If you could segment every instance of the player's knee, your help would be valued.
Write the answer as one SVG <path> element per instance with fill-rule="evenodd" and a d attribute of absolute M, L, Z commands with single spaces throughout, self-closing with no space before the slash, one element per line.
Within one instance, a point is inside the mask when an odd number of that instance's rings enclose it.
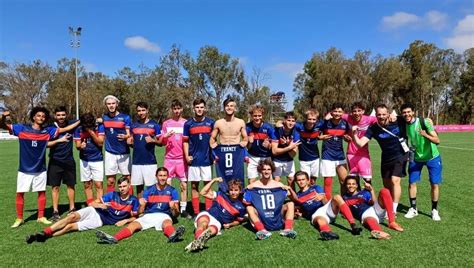
<path fill-rule="evenodd" d="M 53 186 L 52 189 L 53 192 L 59 192 L 60 188 L 60 186 Z"/>
<path fill-rule="evenodd" d="M 337 194 L 332 197 L 333 201 L 334 201 L 338 204 L 340 205 L 340 204 L 344 203 L 344 201 L 341 196 L 342 195 Z"/>
<path fill-rule="evenodd" d="M 84 188 L 87 190 L 92 189 L 92 182 L 90 181 L 86 181 L 88 182 L 84 182 Z"/>
<path fill-rule="evenodd" d="M 380 195 L 390 195 L 390 193 L 388 189 L 386 188 L 382 188 L 380 191 Z"/>
<path fill-rule="evenodd" d="M 288 210 L 294 210 L 294 203 L 290 201 L 291 202 L 288 202 L 284 205 L 286 206 Z"/>
<path fill-rule="evenodd" d="M 103 187 L 103 183 L 101 182 L 95 182 L 95 185 L 96 189 L 102 189 Z"/>

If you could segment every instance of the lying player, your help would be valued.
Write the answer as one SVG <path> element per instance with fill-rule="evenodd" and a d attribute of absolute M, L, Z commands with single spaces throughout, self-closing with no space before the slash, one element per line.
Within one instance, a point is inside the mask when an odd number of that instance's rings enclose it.
<path fill-rule="evenodd" d="M 280 182 L 275 181 L 272 177 L 272 173 L 275 172 L 275 165 L 271 159 L 264 159 L 259 162 L 258 171 L 260 174 L 260 180 L 248 185 L 245 191 L 243 202 L 247 205 L 247 210 L 249 218 L 256 231 L 256 237 L 260 240 L 270 238 L 272 234 L 270 231 L 283 229 L 280 233 L 280 235 L 294 239 L 296 238 L 297 234 L 293 229 L 294 207 L 294 203 L 290 201 L 284 204 L 288 192 L 289 186 L 285 186 Z"/>
<path fill-rule="evenodd" d="M 362 230 L 356 223 L 353 217 L 350 209 L 345 203 L 341 196 L 337 195 L 328 201 L 322 188 L 318 185 L 310 185 L 311 182 L 308 173 L 301 171 L 295 173 L 296 182 L 300 190 L 297 194 L 290 188 L 290 199 L 296 203 L 301 205 L 303 216 L 310 221 L 315 227 L 319 228 L 321 239 L 326 240 L 332 240 L 339 239 L 339 236 L 331 230 L 329 223 L 334 221 L 340 210 L 342 214 L 349 223 L 352 230 L 352 234 L 359 235 Z"/>
<path fill-rule="evenodd" d="M 130 184 L 127 177 L 123 177 L 118 180 L 119 192 L 110 192 L 98 199 L 94 201 L 88 206 L 70 214 L 65 218 L 44 229 L 42 232 L 31 234 L 26 237 L 26 241 L 29 245 L 35 241 L 39 242 L 43 242 L 50 238 L 60 236 L 66 233 L 74 231 L 84 231 L 98 228 L 104 225 L 111 225 L 122 226 L 134 220 L 138 212 L 139 204 L 138 199 L 134 196 L 129 195 Z"/>
<path fill-rule="evenodd" d="M 345 184 L 347 191 L 343 198 L 346 204 L 350 207 L 352 214 L 366 226 L 371 232 L 371 237 L 378 239 L 390 239 L 390 234 L 383 232 L 379 224 L 380 221 L 383 221 L 385 214 L 387 214 L 389 225 L 388 223 L 388 228 L 401 232 L 404 230 L 399 224 L 395 222 L 395 216 L 393 208 L 393 202 L 389 190 L 385 188 L 380 190 L 378 199 L 371 184 L 365 182 L 365 189 L 361 191 L 358 190 L 359 186 L 357 177 L 351 176 L 347 176 L 345 182 Z"/>
<path fill-rule="evenodd" d="M 157 183 L 147 188 L 140 199 L 140 207 L 139 212 L 144 211 L 145 214 L 132 222 L 113 236 L 101 231 L 96 231 L 97 238 L 102 242 L 110 244 L 114 244 L 123 239 L 130 237 L 137 231 L 149 229 L 154 227 L 158 231 L 163 230 L 164 234 L 168 237 L 168 242 L 177 242 L 183 235 L 185 230 L 184 226 L 180 226 L 175 230 L 172 223 L 171 215 L 176 216 L 179 214 L 179 208 L 178 204 L 179 200 L 178 193 L 174 187 L 167 185 L 168 174 L 168 170 L 163 167 L 158 168 L 156 173 Z"/>
<path fill-rule="evenodd" d="M 220 191 L 216 192 L 212 190 L 212 187 L 215 182 L 221 183 L 224 179 L 218 177 L 207 183 L 200 193 L 203 196 L 208 199 L 213 200 L 212 205 L 207 211 L 200 212 L 197 216 L 194 224 L 196 228 L 195 233 L 195 239 L 184 249 L 189 252 L 198 250 L 203 248 L 210 237 L 215 236 L 220 231 L 223 226 L 226 229 L 239 225 L 244 219 L 244 215 L 246 211 L 245 207 L 239 198 L 242 189 L 241 184 L 238 180 L 230 180 L 228 183 L 228 194 L 224 193 Z"/>

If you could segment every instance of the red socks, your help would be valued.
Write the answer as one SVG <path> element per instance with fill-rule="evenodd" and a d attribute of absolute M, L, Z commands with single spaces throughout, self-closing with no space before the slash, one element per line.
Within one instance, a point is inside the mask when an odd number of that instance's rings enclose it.
<path fill-rule="evenodd" d="M 200 210 L 200 204 L 199 197 L 192 197 L 192 205 L 194 213 L 194 215 L 195 215 L 199 214 Z"/>
<path fill-rule="evenodd" d="M 393 201 L 391 197 L 391 195 L 388 189 L 384 188 L 380 190 L 379 195 L 382 200 L 384 206 L 387 213 L 388 221 L 390 223 L 395 221 L 395 219 L 393 207 Z"/>
<path fill-rule="evenodd" d="M 115 188 L 115 186 L 113 185 L 107 185 L 107 193 L 112 192 L 114 192 Z"/>
<path fill-rule="evenodd" d="M 212 205 L 213 201 L 212 199 L 205 198 L 205 206 L 206 210 L 209 210 Z"/>
<path fill-rule="evenodd" d="M 17 218 L 19 219 L 23 219 L 24 200 L 24 193 L 16 193 L 16 208 Z"/>
<path fill-rule="evenodd" d="M 128 228 L 124 228 L 119 231 L 119 232 L 114 235 L 114 238 L 118 241 L 119 241 L 126 238 L 130 237 L 132 234 L 132 233 Z"/>
<path fill-rule="evenodd" d="M 351 224 L 355 223 L 355 221 L 352 214 L 350 209 L 347 204 L 346 205 L 345 203 L 341 205 L 339 209 L 340 209 L 341 214 L 345 217 L 347 221 Z"/>
<path fill-rule="evenodd" d="M 170 237 L 174 232 L 175 230 L 173 226 L 171 225 L 166 226 L 163 230 L 163 231 L 166 237 Z"/>
<path fill-rule="evenodd" d="M 43 231 L 47 237 L 51 237 L 53 235 L 53 231 L 52 231 L 51 227 L 48 227 L 43 230 Z"/>
<path fill-rule="evenodd" d="M 40 218 L 44 217 L 44 213 L 46 205 L 46 195 L 45 191 L 40 191 L 39 193 L 38 191 L 38 196 L 37 200 L 38 204 L 38 218 Z"/>
<path fill-rule="evenodd" d="M 293 229 L 293 220 L 285 220 L 284 227 L 285 230 L 289 230 Z"/>
<path fill-rule="evenodd" d="M 324 177 L 324 191 L 327 199 L 329 200 L 331 199 L 332 191 L 332 182 L 333 178 L 331 177 Z"/>
<path fill-rule="evenodd" d="M 264 225 L 259 221 L 258 221 L 254 223 L 254 227 L 257 231 L 261 231 L 265 229 Z"/>
<path fill-rule="evenodd" d="M 319 228 L 322 233 L 322 231 L 327 232 L 331 232 L 331 229 L 329 225 L 325 224 L 326 225 L 320 225 Z"/>
<path fill-rule="evenodd" d="M 365 223 L 371 231 L 382 231 L 381 227 L 380 226 L 377 222 L 377 220 L 371 217 L 365 219 Z"/>
<path fill-rule="evenodd" d="M 88 206 L 95 200 L 93 199 L 87 199 L 86 202 L 86 203 Z"/>

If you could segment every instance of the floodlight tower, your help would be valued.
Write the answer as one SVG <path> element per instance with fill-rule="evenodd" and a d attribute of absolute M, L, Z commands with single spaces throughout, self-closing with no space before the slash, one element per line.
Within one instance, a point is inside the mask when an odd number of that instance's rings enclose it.
<path fill-rule="evenodd" d="M 80 41 L 79 36 L 80 38 L 82 28 L 78 26 L 76 30 L 74 30 L 72 26 L 71 28 L 70 26 L 68 27 L 69 33 L 73 38 L 70 42 L 70 46 L 74 49 L 75 53 L 75 71 L 76 93 L 75 91 L 76 97 L 76 119 L 79 119 L 79 96 L 78 77 L 78 66 L 77 62 L 78 62 L 77 50 L 80 46 Z"/>

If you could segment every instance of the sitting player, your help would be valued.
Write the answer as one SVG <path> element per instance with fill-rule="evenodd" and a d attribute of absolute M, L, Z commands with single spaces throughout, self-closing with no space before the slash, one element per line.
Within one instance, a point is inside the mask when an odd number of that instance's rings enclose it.
<path fill-rule="evenodd" d="M 293 229 L 294 207 L 294 202 L 290 202 L 284 203 L 290 187 L 284 185 L 280 182 L 275 181 L 272 177 L 272 173 L 275 172 L 275 165 L 271 159 L 260 160 L 257 168 L 260 175 L 260 180 L 248 185 L 244 193 L 244 202 L 247 206 L 247 210 L 249 218 L 256 231 L 256 237 L 260 240 L 270 238 L 272 233 L 268 231 L 284 229 L 280 233 L 280 235 L 294 239 L 296 238 L 297 234 Z"/>
<path fill-rule="evenodd" d="M 350 209 L 345 203 L 341 196 L 337 195 L 328 201 L 322 188 L 318 185 L 311 185 L 309 174 L 303 171 L 299 171 L 295 173 L 296 183 L 300 190 L 297 194 L 290 188 L 290 197 L 296 204 L 300 204 L 303 213 L 303 217 L 311 221 L 314 226 L 319 228 L 321 239 L 326 240 L 332 240 L 339 239 L 339 236 L 331 230 L 329 223 L 334 221 L 340 209 L 342 214 L 350 224 L 352 230 L 352 234 L 359 235 L 362 230 L 356 223 L 353 217 Z"/>
<path fill-rule="evenodd" d="M 397 231 L 402 232 L 403 228 L 399 224 L 395 222 L 395 216 L 393 208 L 393 202 L 389 190 L 385 188 L 380 190 L 378 199 L 371 184 L 365 182 L 365 189 L 361 191 L 357 190 L 359 189 L 358 178 L 354 176 L 348 176 L 345 180 L 345 186 L 347 190 L 346 194 L 344 194 L 343 198 L 346 204 L 350 207 L 352 214 L 366 226 L 371 232 L 371 237 L 378 239 L 390 239 L 390 234 L 383 232 L 379 224 L 379 222 L 383 220 L 386 213 L 387 215 L 389 224 L 388 225 L 389 228 Z"/>
<path fill-rule="evenodd" d="M 200 194 L 209 200 L 213 200 L 212 205 L 207 211 L 200 212 L 197 216 L 194 224 L 196 228 L 195 233 L 195 239 L 184 249 L 189 252 L 198 250 L 203 248 L 210 237 L 215 236 L 220 231 L 223 226 L 226 229 L 239 225 L 244 219 L 245 211 L 246 213 L 245 207 L 239 198 L 242 189 L 240 181 L 236 180 L 230 180 L 228 183 L 228 194 L 224 193 L 220 191 L 216 192 L 212 190 L 212 187 L 215 182 L 221 183 L 223 179 L 219 177 L 206 184 L 201 191 Z"/>
<path fill-rule="evenodd" d="M 31 234 L 26 237 L 26 242 L 29 244 L 35 241 L 42 242 L 49 238 L 59 236 L 72 231 L 84 231 L 98 228 L 104 225 L 111 225 L 122 226 L 134 220 L 138 213 L 139 203 L 138 199 L 134 196 L 129 195 L 130 184 L 127 177 L 121 177 L 118 181 L 119 192 L 110 192 L 98 199 L 94 201 L 88 206 L 70 214 L 65 218 L 44 229 L 42 232 Z"/>
<path fill-rule="evenodd" d="M 113 236 L 101 231 L 96 231 L 97 238 L 102 242 L 110 244 L 115 244 L 121 240 L 129 237 L 137 231 L 149 229 L 154 227 L 157 231 L 162 230 L 168 238 L 168 242 L 177 242 L 183 235 L 185 230 L 184 226 L 180 226 L 175 230 L 172 224 L 171 214 L 175 217 L 179 214 L 179 207 L 178 203 L 179 198 L 178 193 L 174 187 L 167 185 L 168 174 L 168 170 L 163 167 L 158 168 L 156 173 L 157 183 L 147 188 L 140 199 L 140 207 L 139 212 L 144 211 L 145 214 L 132 222 Z"/>

